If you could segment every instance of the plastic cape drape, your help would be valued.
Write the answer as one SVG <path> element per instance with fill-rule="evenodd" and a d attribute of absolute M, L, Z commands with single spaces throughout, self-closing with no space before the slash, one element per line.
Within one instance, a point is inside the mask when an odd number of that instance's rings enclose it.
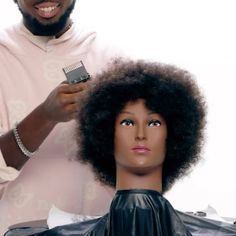
<path fill-rule="evenodd" d="M 46 230 L 38 228 L 18 229 L 12 230 L 7 233 L 6 236 L 30 236 L 42 236 L 59 235 L 67 236 L 71 235 L 84 236 L 165 236 L 201 236 L 199 235 L 208 236 L 214 235 L 217 236 L 236 236 L 236 226 L 220 222 L 198 217 L 175 211 L 168 201 L 163 196 L 157 192 L 152 190 L 122 190 L 117 192 L 112 202 L 109 213 L 100 218 L 68 225 L 60 226 L 50 230 Z"/>
<path fill-rule="evenodd" d="M 159 193 L 153 190 L 142 190 L 135 189 L 131 190 L 121 190 L 117 192 L 111 204 L 109 213 L 104 216 L 97 221 L 93 221 L 59 227 L 36 235 L 61 235 L 94 236 L 172 236 L 192 236 L 190 234 L 176 212 L 165 198 Z"/>
<path fill-rule="evenodd" d="M 192 234 L 194 236 L 236 236 L 236 225 L 214 220 L 187 214 L 179 211 L 178 211 L 177 212 L 179 216 L 182 220 L 187 228 Z"/>

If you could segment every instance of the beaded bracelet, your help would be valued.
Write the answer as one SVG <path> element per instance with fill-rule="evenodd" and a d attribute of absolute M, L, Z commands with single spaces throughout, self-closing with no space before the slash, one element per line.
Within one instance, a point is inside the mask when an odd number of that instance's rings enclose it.
<path fill-rule="evenodd" d="M 37 148 L 34 152 L 30 152 L 24 145 L 19 135 L 17 127 L 18 126 L 18 122 L 17 124 L 16 122 L 13 128 L 13 132 L 15 140 L 19 148 L 24 155 L 28 157 L 32 157 L 36 152 L 37 154 L 38 149 Z"/>

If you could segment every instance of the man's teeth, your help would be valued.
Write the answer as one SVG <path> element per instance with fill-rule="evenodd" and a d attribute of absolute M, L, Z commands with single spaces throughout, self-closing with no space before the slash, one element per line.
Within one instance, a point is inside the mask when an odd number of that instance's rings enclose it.
<path fill-rule="evenodd" d="M 39 8 L 39 10 L 47 13 L 52 11 L 56 9 L 58 7 L 54 6 L 56 7 L 49 7 L 43 8 Z"/>

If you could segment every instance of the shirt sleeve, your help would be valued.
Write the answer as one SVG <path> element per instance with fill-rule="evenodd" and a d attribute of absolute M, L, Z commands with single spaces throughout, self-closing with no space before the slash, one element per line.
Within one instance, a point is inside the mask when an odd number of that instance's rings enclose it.
<path fill-rule="evenodd" d="M 11 167 L 7 166 L 0 150 L 0 184 L 9 181 L 13 180 L 18 176 L 19 172 L 19 171 Z"/>
<path fill-rule="evenodd" d="M 0 147 L 0 185 L 5 182 L 10 181 L 14 179 L 18 176 L 19 171 L 15 169 L 12 167 L 7 166 L 2 154 L 1 149 Z M 7 115 L 6 107 L 4 104 L 4 100 L 2 94 L 3 96 L 1 89 L 0 90 L 0 136 L 2 135 L 9 129 L 7 119 Z M 1 189 L 1 185 L 0 187 Z"/>

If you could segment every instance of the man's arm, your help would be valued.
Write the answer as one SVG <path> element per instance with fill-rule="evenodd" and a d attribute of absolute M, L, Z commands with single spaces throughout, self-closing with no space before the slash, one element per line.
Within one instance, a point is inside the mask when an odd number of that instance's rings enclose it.
<path fill-rule="evenodd" d="M 86 87 L 85 83 L 71 85 L 67 84 L 61 84 L 50 93 L 46 100 L 35 109 L 24 119 L 18 124 L 17 129 L 21 140 L 25 147 L 31 152 L 32 152 L 39 148 L 39 147 L 53 129 L 57 123 L 61 122 L 65 122 L 69 121 L 74 118 L 77 110 L 78 106 L 79 97 Z M 0 137 L 0 148 L 6 163 L 8 167 L 9 166 L 19 169 L 23 166 L 28 159 L 28 157 L 24 155 L 18 146 L 15 140 L 14 135 L 12 129 Z"/>
<path fill-rule="evenodd" d="M 32 152 L 37 149 L 52 130 L 56 124 L 47 119 L 44 114 L 42 104 L 38 107 L 31 113 L 19 124 L 17 128 L 22 142 L 28 150 Z M 25 163 L 29 158 L 23 154 L 19 148 L 15 140 L 12 129 L 5 134 L 0 137 L 0 145 L 3 156 L 7 165 L 15 168 L 20 169 Z"/>

